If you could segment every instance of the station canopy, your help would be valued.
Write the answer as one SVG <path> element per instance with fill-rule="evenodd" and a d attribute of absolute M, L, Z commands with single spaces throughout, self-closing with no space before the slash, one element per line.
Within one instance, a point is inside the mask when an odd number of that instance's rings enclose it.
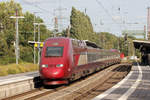
<path fill-rule="evenodd" d="M 149 52 L 150 48 L 150 41 L 145 41 L 137 40 L 133 40 L 134 46 L 135 48 L 140 50 L 141 51 L 145 51 Z"/>

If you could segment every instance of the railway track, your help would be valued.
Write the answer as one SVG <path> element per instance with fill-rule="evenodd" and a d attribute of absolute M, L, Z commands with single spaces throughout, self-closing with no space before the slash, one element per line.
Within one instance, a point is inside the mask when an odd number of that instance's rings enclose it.
<path fill-rule="evenodd" d="M 82 99 L 86 100 L 101 93 L 107 89 L 111 87 L 121 80 L 122 78 L 126 76 L 130 69 L 129 64 L 117 64 L 119 65 L 114 65 L 90 76 L 72 83 L 71 85 L 67 86 L 60 86 L 50 87 L 35 89 L 31 91 L 21 94 L 7 98 L 3 99 L 4 100 L 40 100 L 44 100 L 42 99 L 49 100 L 82 100 Z M 122 74 L 121 76 L 119 75 Z M 119 76 L 121 77 L 116 77 Z M 94 92 L 94 96 L 93 94 Z M 99 88 L 100 87 L 102 88 Z M 98 91 L 100 92 L 97 92 Z"/>
<path fill-rule="evenodd" d="M 131 69 L 131 66 L 127 65 L 122 65 L 114 69 L 110 72 L 108 74 L 106 77 L 102 78 L 98 85 L 97 85 L 92 89 L 86 92 L 75 98 L 73 99 L 76 100 L 90 100 L 96 96 L 102 93 L 116 84 L 120 81 L 128 74 Z"/>

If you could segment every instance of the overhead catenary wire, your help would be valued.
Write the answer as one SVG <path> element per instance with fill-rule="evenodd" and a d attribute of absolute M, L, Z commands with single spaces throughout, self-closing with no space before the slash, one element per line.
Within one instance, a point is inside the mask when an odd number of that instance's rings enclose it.
<path fill-rule="evenodd" d="M 96 1 L 100 7 L 104 8 L 103 9 L 106 13 L 112 20 L 115 24 L 116 22 L 116 26 L 117 24 L 122 31 L 121 25 L 118 23 L 116 21 L 113 17 L 109 12 L 103 5 L 99 0 L 96 0 Z"/>
<path fill-rule="evenodd" d="M 55 13 L 41 7 L 36 4 L 36 1 L 35 3 L 31 3 L 23 0 L 23 2 L 31 6 L 33 6 L 37 8 L 42 11 L 47 12 L 45 13 L 49 13 L 49 15 L 55 16 Z M 68 18 L 63 18 L 59 16 L 58 18 L 61 19 L 66 19 Z M 53 9 L 56 10 L 60 10 L 60 8 L 61 5 L 58 6 L 60 7 L 58 9 Z M 59 4 L 60 4 L 61 4 L 61 1 L 59 0 Z M 67 10 L 65 9 L 67 8 L 63 9 L 63 10 Z M 47 24 L 49 24 L 48 22 Z M 62 10 L 62 9 L 61 8 L 61 10 Z M 52 21 L 53 21 L 53 20 L 52 19 Z"/>
<path fill-rule="evenodd" d="M 46 9 L 42 8 L 36 4 L 34 3 L 30 3 L 23 0 L 23 2 L 27 4 L 35 7 L 39 9 L 52 15 L 53 15 L 53 13 Z"/>

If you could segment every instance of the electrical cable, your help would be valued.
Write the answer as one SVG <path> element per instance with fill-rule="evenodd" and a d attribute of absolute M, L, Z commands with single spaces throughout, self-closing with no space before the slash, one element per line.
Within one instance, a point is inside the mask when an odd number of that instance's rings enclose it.
<path fill-rule="evenodd" d="M 24 3 L 28 4 L 37 8 L 43 11 L 50 13 L 52 16 L 53 14 L 53 13 L 43 8 L 42 8 L 36 4 L 30 3 L 23 0 Z"/>
<path fill-rule="evenodd" d="M 98 0 L 95 1 L 100 5 L 98 6 L 101 6 L 109 17 L 111 17 L 112 21 L 118 25 L 121 30 L 121 25 L 118 24 L 120 23 L 117 23 L 113 17 L 109 12 L 107 9 L 106 10 L 102 3 Z"/>

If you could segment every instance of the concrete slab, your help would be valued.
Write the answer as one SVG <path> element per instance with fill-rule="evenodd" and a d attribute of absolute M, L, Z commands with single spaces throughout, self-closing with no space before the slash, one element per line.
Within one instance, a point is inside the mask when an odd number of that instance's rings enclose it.
<path fill-rule="evenodd" d="M 35 84 L 33 80 L 34 77 L 39 76 L 39 74 L 36 70 L 36 72 L 31 72 L 19 74 L 14 75 L 10 75 L 2 77 L 0 77 L 0 99 L 4 99 L 4 98 L 12 96 L 26 92 L 34 89 L 35 85 L 34 87 Z"/>
<path fill-rule="evenodd" d="M 18 74 L 14 74 L 6 76 L 1 76 L 0 79 L 0 85 L 9 84 L 15 82 L 23 81 L 28 79 L 32 79 L 37 76 L 39 76 L 39 75 L 38 71 L 34 71 L 36 72 L 30 72 Z"/>
<path fill-rule="evenodd" d="M 149 100 L 150 98 L 150 66 L 142 66 L 136 65 L 132 67 L 132 69 L 128 75 L 120 82 L 114 86 L 103 93 L 99 95 L 92 99 L 93 100 Z"/>

